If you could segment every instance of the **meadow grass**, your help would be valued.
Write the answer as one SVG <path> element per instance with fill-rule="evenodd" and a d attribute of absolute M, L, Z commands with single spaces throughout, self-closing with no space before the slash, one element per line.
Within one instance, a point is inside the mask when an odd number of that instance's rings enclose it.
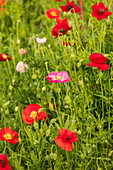
<path fill-rule="evenodd" d="M 11 1 L 7 0 L 4 7 L 6 10 L 6 16 L 3 11 L 0 11 L 0 54 L 9 54 L 12 60 L 4 62 L 0 61 L 0 130 L 4 127 L 9 127 L 14 130 L 19 134 L 19 143 L 13 145 L 4 141 L 0 141 L 0 153 L 8 156 L 9 163 L 13 170 L 64 170 L 112 170 L 113 166 L 113 142 L 112 138 L 113 134 L 113 115 L 113 37 L 113 15 L 112 13 L 108 20 L 104 19 L 99 21 L 91 15 L 92 10 L 91 6 L 100 1 L 83 0 L 85 23 L 82 22 L 79 15 L 75 13 L 71 13 L 67 14 L 69 25 L 73 27 L 73 29 L 63 36 L 61 36 L 56 39 L 50 34 L 56 22 L 47 18 L 46 13 L 47 9 L 52 8 L 56 8 L 60 10 L 60 6 L 66 1 L 59 2 L 48 0 L 41 1 L 33 0 L 13 0 Z M 27 125 L 22 118 L 22 112 L 25 107 L 33 103 L 39 103 L 50 117 L 48 122 L 41 120 L 36 122 L 32 125 Z M 78 140 L 73 146 L 72 152 L 68 152 L 57 146 L 54 139 L 59 135 L 58 130 L 61 128 L 69 129 L 77 134 Z M 109 59 L 106 63 L 111 67 L 109 69 L 103 72 L 94 67 L 88 67 L 86 64 L 90 62 L 89 57 L 91 54 L 96 52 L 104 55 Z M 65 83 L 50 83 L 46 78 L 49 73 L 54 71 L 58 72 L 63 71 L 67 71 L 72 81 Z M 26 62 L 29 68 L 26 72 L 22 73 L 17 72 L 16 66 L 19 61 Z M 47 40 L 45 44 L 39 45 L 36 41 L 36 37 L 42 38 L 46 37 Z M 108 7 L 108 11 L 112 10 L 113 1 L 109 0 L 102 1 Z M 20 48 L 25 48 L 29 52 L 22 56 L 19 52 Z M 68 46 L 63 46 L 63 41 L 70 42 L 72 44 L 76 43 L 76 45 Z M 47 107 L 47 103 L 58 104 L 55 108 L 51 107 Z M 66 17 L 61 12 L 62 18 Z M 85 29 L 82 28 L 84 24 Z"/>

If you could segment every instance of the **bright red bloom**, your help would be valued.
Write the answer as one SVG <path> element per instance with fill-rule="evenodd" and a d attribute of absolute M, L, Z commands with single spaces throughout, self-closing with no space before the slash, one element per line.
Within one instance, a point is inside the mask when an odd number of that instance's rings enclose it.
<path fill-rule="evenodd" d="M 13 58 L 9 57 L 8 58 L 8 54 L 0 54 L 0 61 L 6 61 L 7 59 L 10 60 Z"/>
<path fill-rule="evenodd" d="M 19 136 L 19 134 L 15 131 L 13 130 L 8 127 L 4 127 L 0 132 L 0 140 L 9 142 L 10 143 L 15 144 L 19 142 L 18 140 Z"/>
<path fill-rule="evenodd" d="M 74 1 L 69 2 L 69 0 L 67 1 L 67 5 L 61 6 L 61 10 L 64 12 L 69 12 L 71 10 L 72 13 L 79 13 L 80 12 L 80 8 L 74 5 Z"/>
<path fill-rule="evenodd" d="M 52 33 L 53 37 L 54 35 L 56 39 L 57 37 L 65 34 L 70 30 L 73 28 L 68 26 L 70 25 L 67 23 L 67 19 L 69 18 L 66 18 L 62 20 L 62 21 L 55 25 L 55 27 L 53 27 Z"/>
<path fill-rule="evenodd" d="M 0 156 L 0 170 L 11 170 L 11 167 L 8 163 L 8 159 L 6 155 L 2 154 Z"/>
<path fill-rule="evenodd" d="M 101 54 L 99 53 L 94 53 L 90 55 L 90 60 L 93 62 L 88 63 L 87 66 L 96 67 L 101 71 L 103 71 L 109 69 L 109 65 L 105 63 L 108 59 L 109 58 L 107 58 Z"/>
<path fill-rule="evenodd" d="M 105 18 L 108 19 L 108 16 L 112 15 L 111 14 L 111 12 L 108 12 L 107 7 L 106 8 L 102 2 L 101 2 L 99 3 L 98 3 L 92 6 L 93 11 L 92 12 L 92 16 L 97 18 L 98 22 L 99 21 Z"/>
<path fill-rule="evenodd" d="M 48 9 L 46 13 L 47 17 L 51 19 L 52 19 L 60 17 L 60 11 L 59 10 L 55 8 L 50 8 L 52 9 Z"/>
<path fill-rule="evenodd" d="M 1 10 L 6 11 L 4 10 L 6 9 L 2 8 L 1 7 L 2 6 L 5 4 L 5 0 L 0 0 L 0 9 Z M 5 15 L 5 14 L 4 13 L 4 15 Z"/>
<path fill-rule="evenodd" d="M 0 3 L 0 7 L 4 5 L 5 5 L 5 0 L 1 0 Z"/>
<path fill-rule="evenodd" d="M 75 132 L 73 132 L 67 129 L 59 129 L 59 136 L 55 138 L 55 141 L 58 146 L 67 151 L 72 151 L 73 147 L 72 143 L 75 143 L 78 139 Z"/>
<path fill-rule="evenodd" d="M 34 121 L 40 120 L 44 118 L 45 116 L 46 118 L 46 112 L 43 110 L 42 112 L 38 113 L 39 109 L 41 109 L 41 106 L 37 104 L 31 104 L 29 105 L 24 109 L 22 113 L 22 117 L 25 123 L 30 125 L 34 123 Z"/>

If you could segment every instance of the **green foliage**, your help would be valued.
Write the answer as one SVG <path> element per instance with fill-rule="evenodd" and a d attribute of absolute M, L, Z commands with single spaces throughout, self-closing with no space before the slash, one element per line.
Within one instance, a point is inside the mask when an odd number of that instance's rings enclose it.
<path fill-rule="evenodd" d="M 113 14 L 109 17 L 109 21 L 105 20 L 99 21 L 91 15 L 92 10 L 91 6 L 97 2 L 95 1 L 83 0 L 84 13 L 85 19 L 85 29 L 82 28 L 83 23 L 80 19 L 80 15 L 71 13 L 68 17 L 68 21 L 72 25 L 73 29 L 64 36 L 61 36 L 56 39 L 51 35 L 52 28 L 56 22 L 47 18 L 46 14 L 46 10 L 50 8 L 58 8 L 60 11 L 60 6 L 66 3 L 66 1 L 59 2 L 52 0 L 36 1 L 38 0 L 7 0 L 5 7 L 6 11 L 6 15 L 0 9 L 0 53 L 7 54 L 12 57 L 12 60 L 4 62 L 0 61 L 0 130 L 4 127 L 9 127 L 19 133 L 19 143 L 14 145 L 0 140 L 0 153 L 8 156 L 9 163 L 13 170 L 17 169 L 18 170 L 64 170 L 62 169 L 71 170 L 85 170 L 104 169 L 112 170 L 113 164 L 113 154 L 112 145 L 113 127 L 112 129 L 113 119 L 113 65 L 113 24 L 112 22 Z M 22 118 L 22 112 L 25 107 L 32 103 L 39 103 L 50 117 L 48 122 L 41 120 L 31 125 L 26 125 Z M 58 131 L 61 127 L 76 132 L 78 138 L 77 142 L 73 144 L 73 148 L 72 152 L 67 152 L 56 145 L 55 138 L 59 135 Z M 103 72 L 94 67 L 88 67 L 86 63 L 90 62 L 89 57 L 93 52 L 103 53 L 109 59 L 106 63 L 110 65 L 110 69 Z M 53 71 L 67 71 L 71 79 L 70 82 L 58 84 L 59 83 L 50 83 L 46 78 L 48 74 Z M 19 61 L 22 61 L 28 65 L 29 69 L 22 73 L 17 72 L 16 66 Z M 36 42 L 36 37 L 42 38 L 45 36 L 47 40 L 46 44 L 40 45 Z M 63 46 L 62 41 L 76 43 L 76 46 Z M 103 1 L 108 8 L 108 11 L 111 11 L 112 1 Z M 25 48 L 29 52 L 22 56 L 19 52 L 20 48 Z M 62 18 L 65 18 L 62 13 L 61 12 Z M 52 107 L 57 103 L 58 106 Z M 46 106 L 49 102 L 49 108 Z M 79 20 L 81 24 L 81 29 L 80 27 Z"/>

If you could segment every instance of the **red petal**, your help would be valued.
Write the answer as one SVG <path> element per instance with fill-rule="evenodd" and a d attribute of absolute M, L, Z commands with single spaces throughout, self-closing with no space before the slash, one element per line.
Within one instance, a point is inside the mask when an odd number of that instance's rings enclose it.
<path fill-rule="evenodd" d="M 59 136 L 55 138 L 55 141 L 58 146 L 67 151 L 72 151 L 73 146 L 72 143 L 68 142 L 66 142 Z"/>
<path fill-rule="evenodd" d="M 101 64 L 105 63 L 108 59 L 109 58 L 104 57 L 102 54 L 98 53 L 94 53 L 90 55 L 90 60 L 94 63 Z"/>
<path fill-rule="evenodd" d="M 105 63 L 103 64 L 101 64 L 103 65 L 97 68 L 101 71 L 104 71 L 108 69 L 109 69 L 109 65 Z"/>

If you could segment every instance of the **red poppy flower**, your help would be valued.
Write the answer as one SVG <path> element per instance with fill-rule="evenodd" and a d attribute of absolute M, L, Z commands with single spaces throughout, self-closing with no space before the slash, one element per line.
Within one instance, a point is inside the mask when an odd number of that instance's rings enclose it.
<path fill-rule="evenodd" d="M 112 15 L 111 14 L 111 12 L 108 12 L 107 7 L 106 8 L 102 2 L 101 2 L 99 3 L 98 3 L 92 6 L 93 11 L 92 12 L 92 16 L 97 18 L 98 22 L 99 21 L 105 18 L 108 19 L 108 16 Z"/>
<path fill-rule="evenodd" d="M 13 58 L 9 57 L 8 58 L 8 54 L 0 54 L 0 61 L 6 61 L 7 59 L 10 60 Z"/>
<path fill-rule="evenodd" d="M 88 63 L 87 66 L 96 67 L 101 71 L 103 71 L 109 69 L 109 65 L 105 63 L 108 59 L 109 58 L 104 57 L 102 54 L 98 53 L 94 53 L 90 55 L 90 60 L 93 62 Z"/>
<path fill-rule="evenodd" d="M 75 143 L 78 139 L 75 132 L 71 132 L 70 130 L 66 129 L 59 129 L 59 136 L 55 138 L 55 141 L 58 146 L 67 151 L 72 151 L 73 147 L 72 143 Z"/>
<path fill-rule="evenodd" d="M 39 109 L 41 109 L 41 106 L 37 104 L 31 104 L 29 105 L 24 109 L 22 113 L 22 117 L 25 123 L 30 125 L 34 123 L 34 121 L 40 120 L 44 118 L 45 116 L 46 118 L 46 112 L 44 110 L 40 113 L 38 113 Z"/>
<path fill-rule="evenodd" d="M 1 0 L 0 3 L 0 7 L 4 5 L 5 5 L 5 0 Z"/>
<path fill-rule="evenodd" d="M 53 37 L 54 35 L 56 39 L 57 37 L 65 34 L 70 30 L 73 28 L 68 26 L 70 25 L 67 23 L 67 19 L 69 18 L 66 18 L 62 20 L 62 21 L 55 25 L 55 27 L 53 27 L 52 33 Z"/>
<path fill-rule="evenodd" d="M 19 142 L 18 140 L 19 136 L 17 132 L 13 130 L 8 127 L 4 127 L 0 132 L 0 140 L 9 142 L 10 143 L 15 144 Z"/>
<path fill-rule="evenodd" d="M 69 2 L 69 0 L 67 1 L 67 5 L 61 6 L 61 10 L 64 12 L 69 12 L 71 10 L 72 13 L 79 13 L 80 12 L 80 8 L 74 5 L 74 1 Z"/>
<path fill-rule="evenodd" d="M 2 154 L 0 156 L 0 170 L 11 170 L 11 167 L 8 163 L 8 159 L 6 155 Z"/>
<path fill-rule="evenodd" d="M 52 19 L 60 17 L 60 11 L 59 10 L 55 8 L 50 8 L 52 9 L 48 9 L 46 13 L 47 17 L 51 19 Z"/>
<path fill-rule="evenodd" d="M 6 9 L 2 8 L 1 7 L 2 6 L 5 4 L 5 0 L 0 0 L 0 5 L 0 10 L 4 10 L 5 12 L 5 10 Z"/>

